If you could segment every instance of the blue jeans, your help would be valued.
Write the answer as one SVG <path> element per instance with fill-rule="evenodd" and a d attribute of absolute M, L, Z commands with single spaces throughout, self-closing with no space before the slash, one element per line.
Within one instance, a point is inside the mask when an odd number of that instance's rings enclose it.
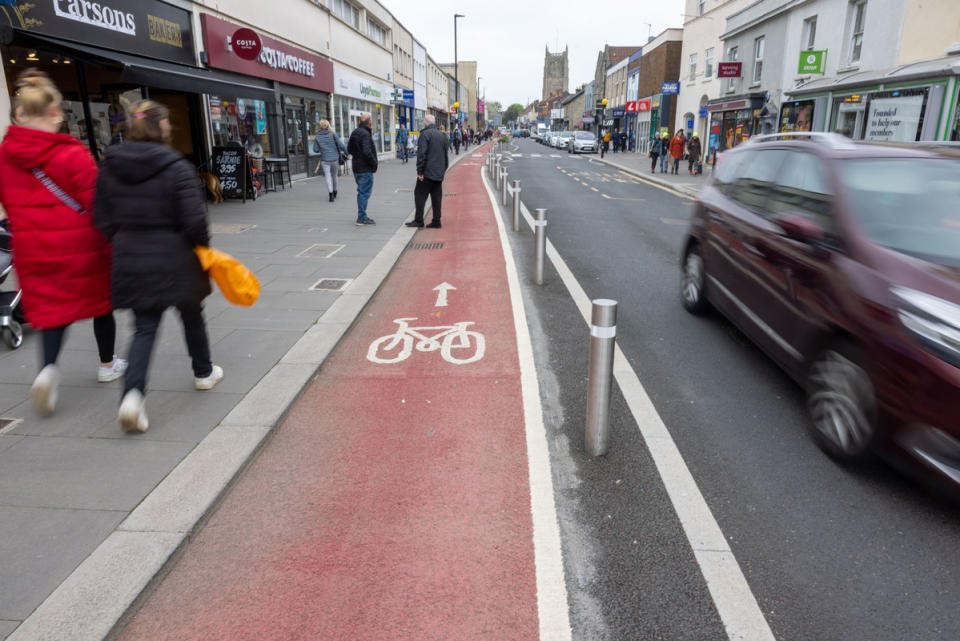
<path fill-rule="evenodd" d="M 671 157 L 669 153 L 662 153 L 660 156 L 660 169 L 661 173 L 666 173 L 668 170 L 668 158 Z"/>
<path fill-rule="evenodd" d="M 357 173 L 355 176 L 357 187 L 357 192 L 358 220 L 362 220 L 367 217 L 366 210 L 367 204 L 372 192 L 374 177 L 374 173 Z"/>

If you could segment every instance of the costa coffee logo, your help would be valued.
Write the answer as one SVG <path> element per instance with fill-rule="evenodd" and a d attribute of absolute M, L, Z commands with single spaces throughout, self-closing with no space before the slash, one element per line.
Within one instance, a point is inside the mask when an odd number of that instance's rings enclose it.
<path fill-rule="evenodd" d="M 235 31 L 231 39 L 231 47 L 234 53 L 241 58 L 248 60 L 254 60 L 260 55 L 262 48 L 262 44 L 258 35 L 252 30 L 248 28 L 241 28 Z"/>

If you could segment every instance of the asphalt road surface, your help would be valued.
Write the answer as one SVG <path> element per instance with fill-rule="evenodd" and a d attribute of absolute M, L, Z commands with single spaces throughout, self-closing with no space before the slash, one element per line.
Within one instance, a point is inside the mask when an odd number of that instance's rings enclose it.
<path fill-rule="evenodd" d="M 678 296 L 679 254 L 693 202 L 579 155 L 575 158 L 524 139 L 508 166 L 510 180 L 521 179 L 525 206 L 548 209 L 548 236 L 590 297 L 619 300 L 617 340 L 669 430 L 732 549 L 769 626 L 780 641 L 952 641 L 960 638 L 960 520 L 957 508 L 878 460 L 854 469 L 841 467 L 823 455 L 809 437 L 801 390 L 737 330 L 716 314 L 696 318 L 683 311 Z M 667 494 L 619 390 L 614 393 L 611 450 L 604 460 L 591 460 L 582 453 L 588 333 L 557 272 L 548 265 L 544 287 L 531 286 L 533 239 L 525 224 L 522 235 L 511 234 L 530 320 L 552 450 L 574 634 L 574 639 L 722 639 L 727 637 Z"/>

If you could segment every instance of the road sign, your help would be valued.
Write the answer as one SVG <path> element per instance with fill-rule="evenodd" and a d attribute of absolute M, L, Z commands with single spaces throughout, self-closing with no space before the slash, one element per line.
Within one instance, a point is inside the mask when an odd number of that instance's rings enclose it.
<path fill-rule="evenodd" d="M 664 82 L 661 86 L 661 94 L 678 94 L 680 87 L 680 82 Z"/>
<path fill-rule="evenodd" d="M 799 74 L 824 74 L 826 50 L 808 50 L 800 52 L 798 71 Z"/>

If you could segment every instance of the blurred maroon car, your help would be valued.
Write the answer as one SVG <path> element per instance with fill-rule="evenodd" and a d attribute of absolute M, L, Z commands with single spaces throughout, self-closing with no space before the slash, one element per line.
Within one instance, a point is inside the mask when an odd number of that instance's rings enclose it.
<path fill-rule="evenodd" d="M 681 298 L 689 312 L 702 312 L 711 304 L 728 318 L 805 387 L 814 439 L 827 454 L 842 461 L 858 460 L 879 444 L 893 445 L 938 480 L 960 485 L 960 155 L 954 147 L 856 143 L 835 134 L 765 136 L 724 154 L 711 183 L 701 191 L 682 253 Z"/>

